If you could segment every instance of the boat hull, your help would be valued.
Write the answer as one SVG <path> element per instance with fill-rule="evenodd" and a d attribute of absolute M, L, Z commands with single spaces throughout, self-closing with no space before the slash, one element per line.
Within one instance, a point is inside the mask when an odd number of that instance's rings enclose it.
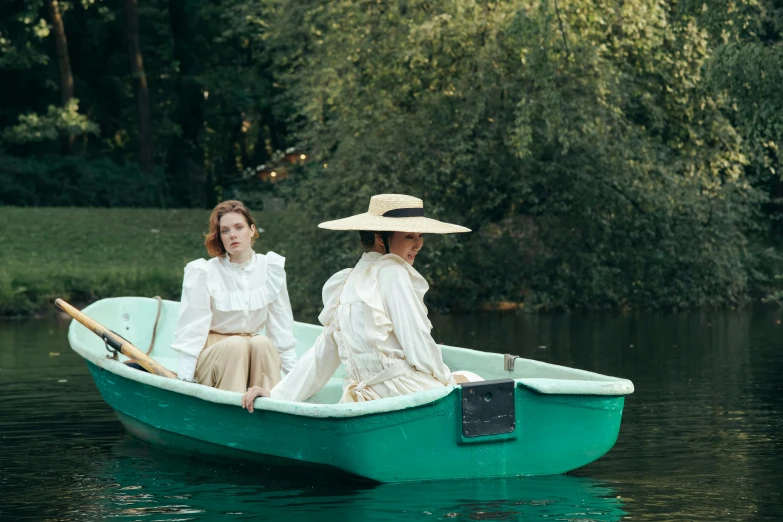
<path fill-rule="evenodd" d="M 88 365 L 102 396 L 133 435 L 151 444 L 181 452 L 212 453 L 240 459 L 262 457 L 276 464 L 303 464 L 324 470 L 336 469 L 349 475 L 379 482 L 400 482 L 558 474 L 580 467 L 601 457 L 614 445 L 619 431 L 624 401 L 624 396 L 547 394 L 536 391 L 518 382 L 514 386 L 516 424 L 511 433 L 465 438 L 462 428 L 462 388 L 456 386 L 449 394 L 431 402 L 393 411 L 346 417 L 309 417 L 257 408 L 252 414 L 234 405 L 205 401 L 200 398 L 140 382 L 111 372 L 88 361 Z"/>

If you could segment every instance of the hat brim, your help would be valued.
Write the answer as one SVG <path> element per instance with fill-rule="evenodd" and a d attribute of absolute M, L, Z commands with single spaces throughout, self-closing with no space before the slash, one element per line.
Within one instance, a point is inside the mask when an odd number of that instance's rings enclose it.
<path fill-rule="evenodd" d="M 334 230 L 377 231 L 404 232 L 442 234 L 471 232 L 471 230 L 465 227 L 424 217 L 404 217 L 398 218 L 378 216 L 370 213 L 365 213 L 345 218 L 321 223 L 317 226 L 323 229 Z"/>

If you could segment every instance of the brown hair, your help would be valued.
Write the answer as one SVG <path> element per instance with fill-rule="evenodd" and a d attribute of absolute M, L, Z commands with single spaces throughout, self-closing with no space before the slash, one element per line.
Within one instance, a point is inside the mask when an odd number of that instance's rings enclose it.
<path fill-rule="evenodd" d="M 220 228 L 219 223 L 221 218 L 228 213 L 236 212 L 244 216 L 248 226 L 252 225 L 256 228 L 251 240 L 251 246 L 259 236 L 258 229 L 250 212 L 242 202 L 237 200 L 227 200 L 217 205 L 213 210 L 209 219 L 209 231 L 205 236 L 205 246 L 210 256 L 215 257 L 224 255 L 226 251 L 220 236 Z"/>

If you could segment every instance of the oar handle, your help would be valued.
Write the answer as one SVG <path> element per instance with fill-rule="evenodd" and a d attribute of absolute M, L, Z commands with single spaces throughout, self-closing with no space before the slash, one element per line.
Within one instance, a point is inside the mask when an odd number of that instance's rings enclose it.
<path fill-rule="evenodd" d="M 152 374 L 172 378 L 178 378 L 175 374 L 158 363 L 140 350 L 127 340 L 115 334 L 62 299 L 59 298 L 55 300 L 55 305 L 64 311 L 107 342 L 110 346 L 136 362 Z"/>

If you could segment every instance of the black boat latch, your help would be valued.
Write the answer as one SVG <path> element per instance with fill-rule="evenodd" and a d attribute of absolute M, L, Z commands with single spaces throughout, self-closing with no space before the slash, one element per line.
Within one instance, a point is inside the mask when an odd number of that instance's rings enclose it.
<path fill-rule="evenodd" d="M 461 384 L 462 390 L 462 432 L 464 437 L 475 437 L 511 433 L 515 428 L 515 381 L 511 379 L 496 380 L 466 383 Z"/>

